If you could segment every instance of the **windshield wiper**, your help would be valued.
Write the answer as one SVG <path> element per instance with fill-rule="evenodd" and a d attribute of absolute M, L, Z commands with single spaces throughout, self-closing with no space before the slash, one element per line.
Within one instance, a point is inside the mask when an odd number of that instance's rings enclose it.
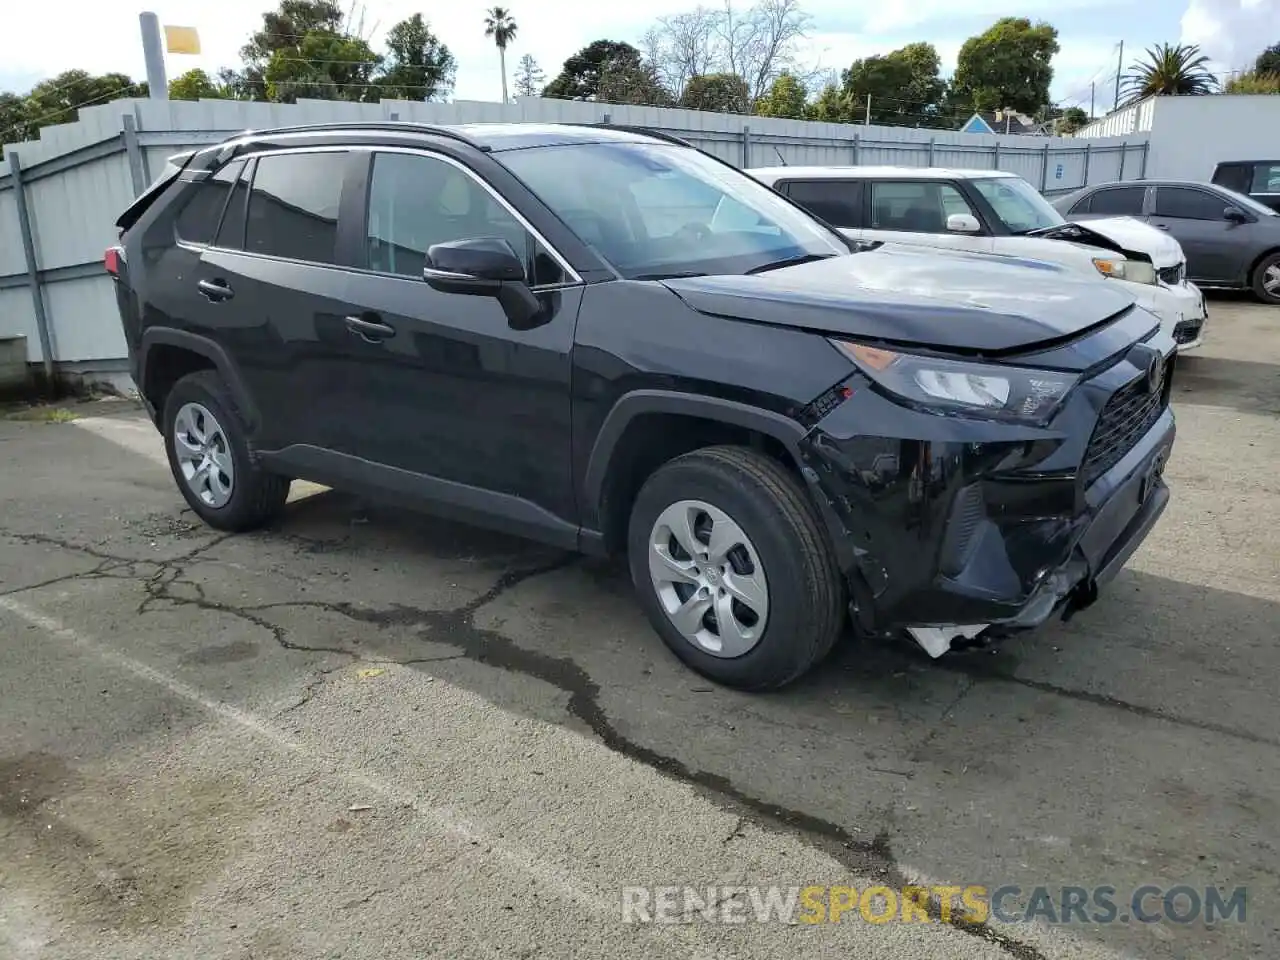
<path fill-rule="evenodd" d="M 837 254 L 819 254 L 809 253 L 786 258 L 762 264 L 745 271 L 746 275 L 751 275 L 782 268 L 832 258 Z"/>
<path fill-rule="evenodd" d="M 670 271 L 668 272 L 658 272 L 638 274 L 628 278 L 634 280 L 659 280 L 703 277 L 709 274 L 699 271 Z"/>

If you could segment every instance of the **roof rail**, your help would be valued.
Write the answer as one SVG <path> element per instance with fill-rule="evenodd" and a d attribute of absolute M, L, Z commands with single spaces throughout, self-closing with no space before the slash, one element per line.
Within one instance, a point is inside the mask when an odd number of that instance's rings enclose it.
<path fill-rule="evenodd" d="M 660 130 L 636 125 L 626 125 L 601 122 L 593 122 L 580 125 L 585 126 L 615 130 L 648 136 L 660 140 L 697 149 L 691 142 Z"/>
<path fill-rule="evenodd" d="M 349 130 L 360 130 L 404 132 L 416 132 L 439 136 L 458 141 L 483 150 L 488 150 L 487 146 L 479 143 L 472 138 L 454 129 L 433 124 L 410 121 L 390 120 L 343 121 L 320 122 L 280 127 L 257 129 L 247 129 L 238 136 L 252 136 L 257 137 L 283 133 L 298 133 Z"/>

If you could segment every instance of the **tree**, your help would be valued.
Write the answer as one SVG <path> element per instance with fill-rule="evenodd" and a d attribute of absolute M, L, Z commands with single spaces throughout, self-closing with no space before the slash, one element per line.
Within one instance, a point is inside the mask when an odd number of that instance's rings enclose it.
<path fill-rule="evenodd" d="M 420 13 L 416 13 L 394 25 L 387 34 L 388 53 L 385 70 L 375 80 L 381 96 L 392 99 L 429 100 L 438 96 L 445 96 L 452 90 L 456 71 L 456 61 L 448 47 L 436 37 Z"/>
<path fill-rule="evenodd" d="M 251 99 L 269 99 L 265 75 L 268 67 L 275 58 L 276 76 L 283 77 L 288 71 L 288 60 L 302 60 L 303 43 L 313 32 L 336 37 L 343 33 L 343 9 L 329 0 L 281 0 L 279 7 L 262 15 L 263 27 L 254 33 L 240 52 L 245 66 L 234 85 Z M 322 80 L 327 65 L 316 64 L 314 69 L 306 72 L 311 80 Z M 305 71 L 292 71 L 299 74 Z"/>
<path fill-rule="evenodd" d="M 1253 73 L 1261 75 L 1269 74 L 1280 75 L 1280 41 L 1264 50 L 1256 59 Z"/>
<path fill-rule="evenodd" d="M 827 83 L 816 98 L 808 107 L 806 111 L 807 119 L 823 122 L 848 122 L 855 119 L 855 109 L 848 99 L 844 96 L 840 87 L 833 83 Z"/>
<path fill-rule="evenodd" d="M 598 97 L 602 74 L 607 71 L 624 72 L 629 69 L 640 68 L 642 61 L 641 53 L 629 43 L 601 39 L 587 45 L 564 62 L 561 73 L 552 80 L 543 91 L 543 96 L 562 99 L 592 100 Z"/>
<path fill-rule="evenodd" d="M 485 36 L 493 39 L 499 53 L 502 82 L 502 96 L 504 104 L 509 102 L 505 64 L 505 51 L 510 41 L 515 38 L 518 27 L 507 8 L 495 6 L 487 11 L 485 19 Z"/>
<path fill-rule="evenodd" d="M 29 129 L 30 115 L 26 98 L 9 92 L 0 92 L 0 144 L 20 142 L 34 137 L 34 131 Z"/>
<path fill-rule="evenodd" d="M 1249 72 L 1233 78 L 1225 85 L 1224 92 L 1230 94 L 1280 94 L 1280 73 L 1265 73 Z"/>
<path fill-rule="evenodd" d="M 305 35 L 296 47 L 276 49 L 262 73 L 267 100 L 291 103 L 301 98 L 371 102 L 379 100 L 379 90 L 372 80 L 382 60 L 363 39 L 325 30 L 316 30 Z"/>
<path fill-rule="evenodd" d="M 940 58 L 933 44 L 918 42 L 891 52 L 854 61 L 842 74 L 842 97 L 850 107 L 861 109 L 860 117 L 865 117 L 865 104 L 871 96 L 871 122 L 881 124 L 927 123 L 937 119 L 946 85 L 939 75 Z"/>
<path fill-rule="evenodd" d="M 1056 119 L 1054 133 L 1061 135 L 1071 135 L 1089 123 L 1090 118 L 1087 112 L 1079 107 L 1069 107 L 1062 111 L 1061 115 Z"/>
<path fill-rule="evenodd" d="M 26 132 L 32 137 L 40 127 L 74 122 L 78 117 L 78 108 L 105 103 L 116 99 L 146 95 L 146 84 L 135 84 L 127 75 L 116 73 L 94 76 L 83 70 L 69 70 L 36 85 L 25 98 L 29 126 Z"/>
<path fill-rule="evenodd" d="M 746 82 L 736 74 L 724 73 L 714 73 L 707 75 L 696 75 L 689 78 L 679 99 L 679 106 L 689 109 L 727 113 L 743 113 L 747 111 L 749 96 Z"/>
<path fill-rule="evenodd" d="M 537 95 L 538 88 L 544 84 L 545 74 L 531 54 L 524 54 L 518 63 L 515 78 L 515 89 L 518 97 L 533 97 Z"/>
<path fill-rule="evenodd" d="M 1122 80 L 1122 90 L 1128 103 L 1153 95 L 1201 95 L 1215 92 L 1220 84 L 1208 68 L 1208 58 L 1194 45 L 1159 44 L 1146 50 L 1145 60 L 1136 61 Z"/>
<path fill-rule="evenodd" d="M 169 99 L 174 100 L 229 99 L 229 91 L 212 80 L 204 70 L 196 68 L 180 75 L 168 83 Z"/>
<path fill-rule="evenodd" d="M 715 72 L 718 59 L 716 45 L 717 29 L 724 13 L 700 5 L 692 11 L 659 18 L 656 24 L 644 36 L 642 45 L 647 60 L 653 64 L 666 86 L 681 98 L 688 84 L 698 77 L 705 77 Z"/>
<path fill-rule="evenodd" d="M 717 35 L 723 49 L 722 55 L 726 70 L 744 77 L 753 101 L 761 97 L 783 71 L 799 74 L 796 49 L 806 36 L 811 17 L 801 9 L 799 0 L 758 0 L 757 4 L 741 14 L 734 9 L 731 0 L 725 0 L 724 13 L 717 26 Z"/>
<path fill-rule="evenodd" d="M 806 105 L 806 90 L 796 77 L 784 71 L 776 78 L 766 94 L 756 101 L 756 113 L 761 116 L 799 119 L 804 117 Z"/>
<path fill-rule="evenodd" d="M 604 103 L 656 106 L 671 106 L 674 101 L 672 95 L 661 82 L 653 65 L 642 61 L 639 65 L 615 64 L 608 65 L 601 75 L 596 100 Z"/>
<path fill-rule="evenodd" d="M 1049 101 L 1049 89 L 1053 75 L 1051 60 L 1060 49 L 1055 28 L 1046 23 L 1032 24 L 1029 19 L 1008 17 L 999 20 L 984 33 L 966 40 L 960 50 L 952 84 L 956 101 L 977 112 L 1008 107 L 1031 115 Z"/>

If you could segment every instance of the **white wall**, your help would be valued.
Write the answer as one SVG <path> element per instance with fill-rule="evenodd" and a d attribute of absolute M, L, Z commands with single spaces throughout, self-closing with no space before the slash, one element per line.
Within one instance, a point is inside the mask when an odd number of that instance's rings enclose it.
<path fill-rule="evenodd" d="M 1218 161 L 1280 158 L 1280 95 L 1216 95 L 1211 96 L 1163 97 L 1155 99 L 1155 119 L 1151 132 L 1151 154 L 1147 172 L 1149 178 L 1210 180 Z"/>

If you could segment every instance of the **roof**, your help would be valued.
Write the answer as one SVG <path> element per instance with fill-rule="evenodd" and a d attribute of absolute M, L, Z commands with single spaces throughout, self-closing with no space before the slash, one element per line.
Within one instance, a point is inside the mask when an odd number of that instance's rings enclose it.
<path fill-rule="evenodd" d="M 988 111 L 990 112 L 974 113 L 959 129 L 964 132 L 974 132 L 994 134 L 1006 133 L 1013 134 L 1033 134 L 1038 132 L 1035 122 L 1024 123 L 1019 114 L 1013 111 Z"/>
<path fill-rule="evenodd" d="M 749 169 L 745 171 L 758 179 L 769 180 L 800 178 L 809 179 L 839 179 L 883 177 L 909 177 L 913 179 L 979 179 L 1016 177 L 1011 173 L 997 170 L 907 167 L 903 166 L 775 166 Z"/>

